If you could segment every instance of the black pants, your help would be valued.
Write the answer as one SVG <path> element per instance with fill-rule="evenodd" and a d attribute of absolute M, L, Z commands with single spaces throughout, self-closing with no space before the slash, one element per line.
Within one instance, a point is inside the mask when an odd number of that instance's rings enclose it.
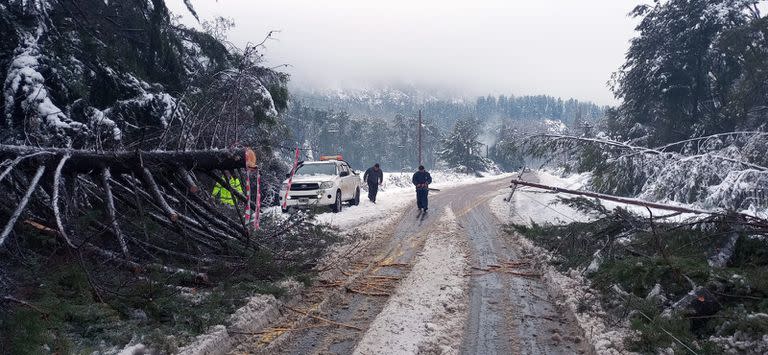
<path fill-rule="evenodd" d="M 428 192 L 429 192 L 428 188 L 418 188 L 416 189 L 417 199 L 417 204 L 418 208 L 426 210 L 428 209 Z"/>
<path fill-rule="evenodd" d="M 375 203 L 378 190 L 378 185 L 374 183 L 375 184 L 368 183 L 368 196 L 369 200 Z"/>

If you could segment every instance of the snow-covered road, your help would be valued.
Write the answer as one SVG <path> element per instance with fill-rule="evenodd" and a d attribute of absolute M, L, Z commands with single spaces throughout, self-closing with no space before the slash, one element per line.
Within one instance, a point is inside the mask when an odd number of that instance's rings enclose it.
<path fill-rule="evenodd" d="M 391 217 L 397 217 L 405 208 L 415 205 L 415 191 L 410 181 L 412 173 L 396 173 L 384 172 L 385 181 L 377 196 L 377 204 L 373 203 L 367 199 L 367 192 L 363 191 L 359 206 L 344 206 L 341 213 L 333 213 L 329 212 L 318 215 L 317 220 L 323 223 L 329 223 L 342 229 L 357 228 L 362 228 L 369 231 L 379 227 L 383 223 L 390 221 Z M 510 179 L 514 175 L 509 173 L 484 177 L 475 177 L 462 174 L 442 172 L 432 172 L 433 181 L 432 188 L 439 189 L 450 189 L 502 179 Z"/>
<path fill-rule="evenodd" d="M 282 331 L 273 339 L 255 339 L 238 347 L 239 352 L 307 354 L 336 353 L 342 354 L 483 353 L 590 353 L 592 348 L 583 339 L 583 332 L 568 310 L 559 306 L 554 293 L 537 274 L 536 265 L 527 261 L 520 247 L 505 239 L 499 229 L 500 223 L 488 204 L 508 186 L 510 176 L 455 181 L 430 197 L 430 215 L 426 218 L 417 217 L 411 187 L 385 189 L 380 195 L 379 203 L 374 205 L 367 201 L 358 206 L 345 209 L 342 213 L 319 215 L 320 220 L 344 228 L 356 228 L 378 236 L 356 253 L 340 253 L 336 272 L 326 272 L 314 286 L 307 289 L 296 306 L 312 316 L 287 314 L 274 325 L 292 331 Z"/>

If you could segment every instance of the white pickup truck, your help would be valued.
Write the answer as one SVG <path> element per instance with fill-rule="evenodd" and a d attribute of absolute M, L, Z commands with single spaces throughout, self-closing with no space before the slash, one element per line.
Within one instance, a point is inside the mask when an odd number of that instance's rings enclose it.
<path fill-rule="evenodd" d="M 319 161 L 303 162 L 298 165 L 293 177 L 289 193 L 285 196 L 288 189 L 288 178 L 283 183 L 280 190 L 280 203 L 284 213 L 291 208 L 296 208 L 318 206 L 330 206 L 334 213 L 342 211 L 342 203 L 347 202 L 351 205 L 359 205 L 362 184 L 360 176 L 339 156 L 324 157 Z"/>

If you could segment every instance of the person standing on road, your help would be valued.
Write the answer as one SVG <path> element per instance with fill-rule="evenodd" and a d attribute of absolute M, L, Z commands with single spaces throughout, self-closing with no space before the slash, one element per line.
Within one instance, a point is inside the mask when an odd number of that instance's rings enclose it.
<path fill-rule="evenodd" d="M 374 166 L 366 170 L 363 178 L 368 186 L 368 196 L 369 200 L 376 204 L 376 196 L 378 191 L 378 187 L 383 184 L 383 173 L 378 162 Z"/>
<path fill-rule="evenodd" d="M 418 171 L 414 174 L 412 178 L 412 182 L 416 188 L 417 205 L 420 211 L 427 212 L 428 208 L 428 198 L 429 186 L 432 182 L 431 174 L 425 170 L 424 166 L 419 166 Z"/>

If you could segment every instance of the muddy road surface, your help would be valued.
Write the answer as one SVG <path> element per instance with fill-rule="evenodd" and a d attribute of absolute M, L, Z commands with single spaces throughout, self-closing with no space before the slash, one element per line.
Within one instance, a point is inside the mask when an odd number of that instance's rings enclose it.
<path fill-rule="evenodd" d="M 469 207 L 464 214 L 458 216 L 459 223 L 464 226 L 471 245 L 471 258 L 474 264 L 470 286 L 470 310 L 461 351 L 465 354 L 577 354 L 590 352 L 583 339 L 582 332 L 574 318 L 557 304 L 539 277 L 533 264 L 523 258 L 518 248 L 502 238 L 499 222 L 490 211 L 487 202 Z M 530 180 L 536 176 L 526 175 L 525 179 Z"/>

